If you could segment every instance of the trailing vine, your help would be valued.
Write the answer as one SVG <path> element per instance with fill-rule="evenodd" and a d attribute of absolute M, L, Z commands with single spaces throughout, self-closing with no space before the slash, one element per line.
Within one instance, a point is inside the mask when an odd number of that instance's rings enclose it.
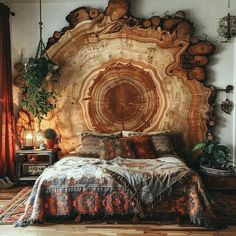
<path fill-rule="evenodd" d="M 53 110 L 56 107 L 57 95 L 52 86 L 49 85 L 49 81 L 47 79 L 47 75 L 50 73 L 54 73 L 57 68 L 56 64 L 51 60 L 44 57 L 38 58 L 30 58 L 26 65 L 25 78 L 26 85 L 23 91 L 23 98 L 21 103 L 23 107 L 29 111 L 32 115 L 38 119 L 39 125 L 43 117 L 47 115 L 49 111 Z"/>

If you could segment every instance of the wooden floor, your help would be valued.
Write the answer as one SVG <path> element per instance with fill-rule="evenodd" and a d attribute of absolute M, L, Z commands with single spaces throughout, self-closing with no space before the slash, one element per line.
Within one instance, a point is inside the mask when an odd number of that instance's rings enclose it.
<path fill-rule="evenodd" d="M 59 225 L 37 226 L 29 226 L 25 228 L 15 228 L 11 225 L 0 225 L 0 236 L 64 236 L 72 236 L 76 235 L 81 236 L 136 236 L 142 235 L 151 236 L 157 235 L 158 236 L 236 236 L 236 227 L 232 227 L 228 229 L 216 232 L 206 230 L 205 228 L 189 227 L 180 227 L 177 225 L 164 226 L 146 225 L 85 225 L 81 225 L 71 224 L 69 225 L 61 224 Z"/>
<path fill-rule="evenodd" d="M 9 189 L 6 190 L 0 189 L 0 208 L 1 208 L 10 200 L 20 191 L 24 188 L 22 187 L 17 187 Z"/>
<path fill-rule="evenodd" d="M 186 227 L 175 225 L 134 225 L 130 224 L 120 225 L 122 224 L 117 225 L 99 224 L 94 225 L 90 224 L 89 225 L 81 224 L 54 224 L 56 225 L 29 226 L 25 228 L 16 228 L 11 225 L 0 225 L 0 236 L 72 236 L 76 235 L 81 236 L 136 236 L 144 235 L 149 236 L 236 236 L 236 226 L 232 227 L 219 231 L 210 231 L 205 228 L 201 227 Z M 0 208 L 11 199 L 18 192 L 23 188 L 21 187 L 11 189 L 7 190 L 0 190 Z"/>

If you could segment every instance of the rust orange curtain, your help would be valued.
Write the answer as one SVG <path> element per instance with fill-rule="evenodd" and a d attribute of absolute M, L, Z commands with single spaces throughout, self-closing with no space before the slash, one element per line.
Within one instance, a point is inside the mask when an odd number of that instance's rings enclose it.
<path fill-rule="evenodd" d="M 10 28 L 9 23 L 10 11 L 8 7 L 0 2 L 0 177 L 8 176 L 13 179 L 15 175 L 14 171 L 15 167 L 15 133 L 14 114 L 13 109 L 12 86 L 11 58 Z"/>

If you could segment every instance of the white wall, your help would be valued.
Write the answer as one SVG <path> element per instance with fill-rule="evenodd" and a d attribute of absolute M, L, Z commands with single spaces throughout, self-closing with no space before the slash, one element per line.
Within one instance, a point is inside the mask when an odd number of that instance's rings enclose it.
<path fill-rule="evenodd" d="M 211 62 L 208 68 L 208 81 L 218 87 L 224 88 L 229 84 L 235 85 L 235 55 L 236 57 L 235 41 L 226 44 L 222 43 L 216 31 L 217 21 L 220 17 L 227 15 L 228 9 L 226 0 L 138 0 L 131 0 L 133 15 L 146 18 L 155 14 L 163 16 L 166 13 L 173 14 L 178 10 L 184 10 L 187 14 L 189 20 L 193 22 L 196 28 L 196 35 L 207 34 L 209 40 L 213 42 L 217 47 L 215 55 L 211 58 Z M 13 62 L 18 61 L 22 50 L 26 58 L 34 56 L 39 38 L 38 22 L 39 18 L 39 0 L 11 0 L 11 10 L 15 12 L 16 16 L 12 18 L 12 46 Z M 107 6 L 108 0 L 82 0 L 78 1 L 74 0 L 65 1 L 59 0 L 42 0 L 43 6 L 43 23 L 44 21 L 43 34 L 44 42 L 47 43 L 47 38 L 51 36 L 55 30 L 59 30 L 68 23 L 65 20 L 66 15 L 71 11 L 78 7 L 83 6 L 93 7 L 103 9 Z M 219 118 L 217 123 L 216 134 L 221 138 L 221 142 L 233 148 L 235 153 L 235 108 L 234 113 L 230 115 L 224 113 L 219 110 Z M 236 16 L 236 1 L 231 1 L 230 13 Z M 233 95 L 230 97 L 233 99 Z"/>
<path fill-rule="evenodd" d="M 0 3 L 2 3 L 9 6 L 10 4 L 10 0 L 1 0 Z"/>

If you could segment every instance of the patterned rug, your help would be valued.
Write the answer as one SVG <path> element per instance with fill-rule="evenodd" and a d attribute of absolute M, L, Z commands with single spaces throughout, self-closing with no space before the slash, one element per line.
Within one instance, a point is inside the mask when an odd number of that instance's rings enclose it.
<path fill-rule="evenodd" d="M 211 202 L 214 209 L 220 221 L 225 223 L 228 225 L 236 225 L 236 192 L 234 193 L 215 192 L 211 192 L 210 197 L 211 195 Z M 0 210 L 0 224 L 12 224 L 16 222 L 24 212 L 26 200 L 31 193 L 32 187 L 25 187 L 11 200 Z M 177 222 L 172 220 L 163 222 L 163 221 L 159 224 L 174 224 L 179 223 L 187 225 L 192 225 L 192 223 L 182 219 L 185 222 Z M 82 223 L 97 223 L 94 221 L 90 221 L 84 220 L 86 221 Z M 151 221 L 147 221 L 141 222 L 137 222 L 141 224 L 143 223 L 147 223 L 151 224 Z M 124 223 L 124 222 L 120 222 L 114 221 L 114 223 Z M 152 223 L 158 224 L 158 222 L 156 221 Z M 132 222 L 125 222 L 127 223 L 134 223 Z"/>
<path fill-rule="evenodd" d="M 0 224 L 12 224 L 17 221 L 24 212 L 25 204 L 26 200 L 30 194 L 32 189 L 32 187 L 26 187 L 23 189 L 11 200 L 2 208 L 0 210 Z"/>

